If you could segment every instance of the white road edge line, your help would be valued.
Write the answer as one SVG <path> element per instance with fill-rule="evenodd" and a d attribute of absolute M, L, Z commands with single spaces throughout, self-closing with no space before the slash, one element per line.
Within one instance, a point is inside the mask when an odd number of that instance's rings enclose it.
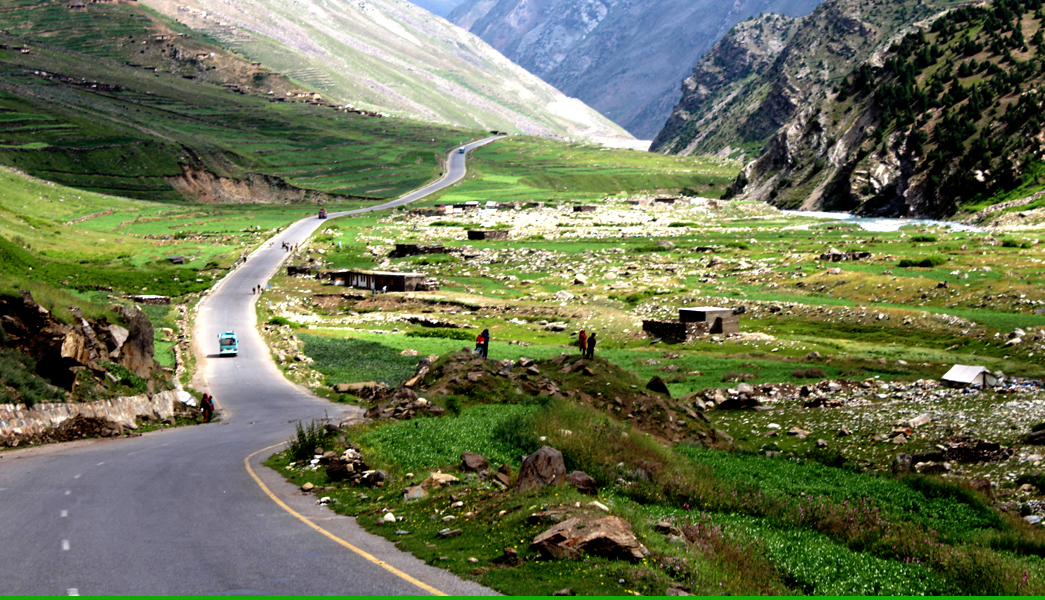
<path fill-rule="evenodd" d="M 69 551 L 71 547 L 70 544 L 69 540 L 66 539 L 61 541 L 61 547 L 63 551 Z"/>
<path fill-rule="evenodd" d="M 67 591 L 67 595 L 70 596 L 79 596 L 79 592 L 77 588 L 68 588 Z"/>
<path fill-rule="evenodd" d="M 68 510 L 64 509 L 62 511 L 61 509 L 60 516 L 61 518 L 65 518 L 68 517 Z"/>

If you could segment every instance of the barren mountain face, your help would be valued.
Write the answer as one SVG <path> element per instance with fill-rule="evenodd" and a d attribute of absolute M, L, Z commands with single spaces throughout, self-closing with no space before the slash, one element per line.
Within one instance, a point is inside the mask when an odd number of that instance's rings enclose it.
<path fill-rule="evenodd" d="M 567 94 L 581 99 L 641 139 L 652 139 L 664 124 L 679 96 L 679 85 L 708 48 L 738 22 L 767 11 L 793 16 L 808 14 L 820 1 L 816 0 L 737 0 L 728 3 L 700 0 L 468 0 L 452 12 L 448 19 L 484 39 L 506 56 Z"/>
<path fill-rule="evenodd" d="M 464 127 L 562 137 L 610 136 L 629 138 L 625 132 L 578 100 L 569 98 L 508 60 L 483 41 L 412 3 L 401 0 L 361 0 L 349 3 L 332 0 L 144 0 L 147 5 L 195 29 L 202 31 L 246 55 L 309 86 L 332 102 L 395 115 Z"/>

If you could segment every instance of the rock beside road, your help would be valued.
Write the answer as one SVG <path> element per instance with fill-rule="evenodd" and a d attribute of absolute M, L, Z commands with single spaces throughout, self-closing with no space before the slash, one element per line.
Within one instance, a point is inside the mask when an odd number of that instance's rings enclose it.
<path fill-rule="evenodd" d="M 551 527 L 534 538 L 529 547 L 539 552 L 547 558 L 564 559 L 576 559 L 586 555 L 598 556 L 612 559 L 639 560 L 649 556 L 649 551 L 635 536 L 628 522 L 616 516 L 608 516 L 593 520 L 588 520 L 582 517 L 572 517 Z"/>

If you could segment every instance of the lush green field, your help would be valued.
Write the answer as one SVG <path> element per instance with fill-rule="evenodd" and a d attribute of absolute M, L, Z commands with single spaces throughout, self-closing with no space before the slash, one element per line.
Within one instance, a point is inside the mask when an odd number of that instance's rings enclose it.
<path fill-rule="evenodd" d="M 470 154 L 468 178 L 463 182 L 433 197 L 423 204 L 461 203 L 471 201 L 488 202 L 579 202 L 635 192 L 677 193 L 684 188 L 692 195 L 719 197 L 739 171 L 739 164 L 705 157 L 670 157 L 642 152 L 609 149 L 589 144 L 569 144 L 527 137 L 512 137 L 474 151 Z"/>
<path fill-rule="evenodd" d="M 579 593 L 665 595 L 667 588 L 681 586 L 691 593 L 857 595 L 1036 594 L 1042 585 L 1041 535 L 989 508 L 982 498 L 955 484 L 917 476 L 898 479 L 861 474 L 811 461 L 725 453 L 688 447 L 672 449 L 573 403 L 551 401 L 540 405 L 482 405 L 462 408 L 459 416 L 363 427 L 351 435 L 371 465 L 388 469 L 393 479 L 375 499 L 338 485 L 323 492 L 338 500 L 335 510 L 355 515 L 367 529 L 391 539 L 421 558 L 506 593 L 533 595 L 569 587 Z M 455 471 L 461 451 L 479 452 L 490 459 L 492 468 L 505 463 L 515 470 L 519 457 L 545 443 L 562 450 L 568 469 L 578 468 L 617 483 L 601 492 L 599 500 L 628 522 L 653 556 L 633 563 L 589 557 L 582 561 L 541 560 L 527 544 L 548 526 L 527 516 L 547 508 L 583 515 L 588 499 L 567 486 L 523 494 L 504 494 L 470 474 Z M 457 474 L 465 482 L 417 502 L 390 502 L 406 485 L 415 485 L 435 469 Z M 278 454 L 268 463 L 296 481 L 329 485 L 322 472 L 287 467 L 290 458 Z M 651 525 L 666 520 L 684 532 L 689 543 L 674 542 Z M 504 547 L 514 548 L 527 561 L 518 567 L 497 567 Z M 448 525 L 430 515 L 455 515 L 450 526 L 463 530 L 459 536 L 445 539 L 435 534 Z M 387 509 L 403 519 L 393 527 L 374 522 Z M 460 509 L 449 505 L 463 499 Z"/>

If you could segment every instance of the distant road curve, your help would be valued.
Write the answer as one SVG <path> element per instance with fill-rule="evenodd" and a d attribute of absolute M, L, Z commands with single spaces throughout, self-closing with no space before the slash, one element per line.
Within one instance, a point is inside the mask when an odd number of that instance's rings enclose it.
<path fill-rule="evenodd" d="M 313 217 L 296 222 L 251 255 L 248 260 L 217 285 L 199 307 L 194 340 L 199 369 L 194 385 L 213 394 L 222 413 L 221 423 L 159 431 L 134 438 L 78 442 L 0 453 L 0 594 L 11 595 L 203 595 L 249 594 L 306 595 L 361 595 L 492 594 L 490 590 L 400 552 L 390 542 L 362 531 L 352 520 L 315 505 L 315 496 L 303 494 L 259 463 L 294 434 L 294 423 L 327 416 L 342 419 L 360 414 L 359 407 L 332 404 L 285 380 L 256 329 L 255 301 L 269 301 L 251 293 L 251 288 L 268 280 L 288 257 L 279 243 L 299 244 L 326 221 Z M 335 217 L 401 206 L 457 182 L 465 175 L 465 156 L 455 149 L 448 157 L 446 174 L 438 181 L 401 198 L 378 206 L 330 214 Z M 238 357 L 217 358 L 217 334 L 235 329 L 241 343 Z M 464 146 L 469 150 L 496 140 L 496 135 Z"/>

